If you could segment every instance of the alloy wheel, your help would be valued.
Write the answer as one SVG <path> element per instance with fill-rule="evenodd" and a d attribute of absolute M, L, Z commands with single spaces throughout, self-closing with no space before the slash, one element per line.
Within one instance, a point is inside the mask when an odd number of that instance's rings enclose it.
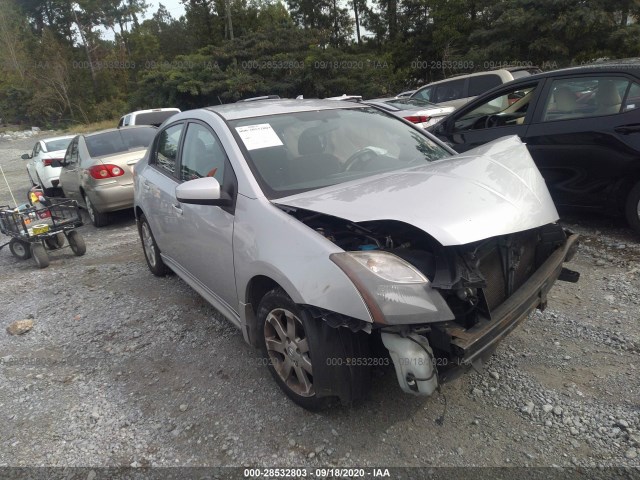
<path fill-rule="evenodd" d="M 148 223 L 144 222 L 141 227 L 142 239 L 143 245 L 143 249 L 146 257 L 149 263 L 152 267 L 156 267 L 156 253 L 155 249 L 154 242 Z"/>
<path fill-rule="evenodd" d="M 85 201 L 87 212 L 89 216 L 93 223 L 95 223 L 95 213 L 93 209 L 93 206 L 90 201 L 88 195 L 85 195 Z"/>
<path fill-rule="evenodd" d="M 296 394 L 305 397 L 312 397 L 315 393 L 313 382 L 313 370 L 309 352 L 309 346 L 307 337 L 300 319 L 290 311 L 282 308 L 275 308 L 267 315 L 264 327 L 265 344 L 269 358 L 274 369 L 287 386 Z"/>

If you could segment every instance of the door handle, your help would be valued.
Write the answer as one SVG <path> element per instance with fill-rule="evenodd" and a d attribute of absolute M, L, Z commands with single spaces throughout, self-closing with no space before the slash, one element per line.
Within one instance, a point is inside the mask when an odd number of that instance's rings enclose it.
<path fill-rule="evenodd" d="M 183 209 L 178 205 L 173 204 L 172 206 L 175 211 L 178 215 L 182 215 L 183 213 Z"/>
<path fill-rule="evenodd" d="M 614 130 L 619 133 L 624 134 L 635 133 L 640 132 L 640 124 L 632 124 L 630 125 L 626 125 L 615 127 Z"/>
<path fill-rule="evenodd" d="M 148 182 L 148 180 L 147 182 L 146 180 L 142 182 L 143 188 L 143 189 L 147 191 L 150 190 L 150 186 Z"/>

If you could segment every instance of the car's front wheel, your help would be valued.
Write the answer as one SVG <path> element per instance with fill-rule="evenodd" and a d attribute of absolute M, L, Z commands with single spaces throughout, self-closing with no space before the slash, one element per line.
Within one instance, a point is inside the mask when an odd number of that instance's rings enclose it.
<path fill-rule="evenodd" d="M 285 394 L 301 407 L 311 410 L 319 410 L 330 406 L 337 397 L 350 403 L 361 400 L 368 393 L 369 381 L 369 372 L 367 368 L 349 368 L 347 364 L 362 353 L 362 348 L 354 348 L 362 338 L 345 329 L 341 331 L 330 327 L 321 319 L 312 317 L 307 311 L 295 304 L 282 289 L 277 288 L 265 294 L 258 307 L 257 314 L 261 349 L 271 374 Z"/>
<path fill-rule="evenodd" d="M 632 229 L 639 233 L 640 233 L 640 182 L 638 182 L 631 190 L 627 198 L 626 209 L 626 218 L 628 223 Z"/>
<path fill-rule="evenodd" d="M 109 223 L 108 215 L 105 213 L 99 212 L 91 202 L 88 195 L 85 192 L 84 197 L 87 212 L 94 226 L 97 228 L 103 227 Z"/>

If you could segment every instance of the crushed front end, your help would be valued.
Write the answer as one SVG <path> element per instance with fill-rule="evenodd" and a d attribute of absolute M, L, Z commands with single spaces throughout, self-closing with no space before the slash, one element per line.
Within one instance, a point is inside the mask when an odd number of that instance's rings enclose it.
<path fill-rule="evenodd" d="M 547 302 L 547 294 L 557 279 L 576 282 L 580 275 L 563 267 L 564 262 L 570 261 L 578 248 L 578 236 L 556 224 L 550 224 L 525 231 L 494 237 L 464 245 L 443 246 L 424 232 L 410 225 L 395 221 L 352 222 L 325 215 L 298 209 L 289 209 L 290 213 L 346 251 L 331 255 L 332 261 L 338 265 L 353 282 L 366 304 L 373 319 L 371 333 L 380 336 L 393 361 L 400 386 L 407 392 L 428 395 L 435 390 L 443 373 L 453 366 L 477 365 L 484 358 L 492 353 L 500 340 L 511 331 L 535 309 L 545 309 Z M 357 323 L 345 326 L 357 329 Z"/>

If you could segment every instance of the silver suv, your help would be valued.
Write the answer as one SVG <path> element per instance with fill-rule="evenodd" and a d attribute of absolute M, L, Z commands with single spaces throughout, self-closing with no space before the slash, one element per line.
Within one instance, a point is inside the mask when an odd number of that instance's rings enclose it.
<path fill-rule="evenodd" d="M 409 394 L 430 395 L 437 387 L 444 369 L 476 362 L 492 352 L 498 342 L 535 308 L 545 306 L 548 291 L 558 277 L 575 279 L 561 267 L 576 248 L 576 237 L 555 224 L 558 217 L 545 185 L 523 144 L 514 136 L 460 156 L 422 130 L 375 107 L 351 102 L 295 100 L 267 100 L 199 109 L 175 115 L 159 131 L 146 157 L 135 166 L 135 211 L 145 257 L 151 272 L 157 276 L 173 270 L 242 331 L 246 341 L 260 349 L 270 372 L 285 393 L 304 408 L 320 409 L 336 398 L 347 404 L 366 398 L 372 367 L 394 366 L 400 387 Z"/>
<path fill-rule="evenodd" d="M 441 104 L 458 108 L 479 95 L 512 80 L 542 72 L 538 67 L 511 67 L 502 69 L 457 76 L 425 85 L 412 94 L 410 98 L 418 98 L 432 103 Z"/>

